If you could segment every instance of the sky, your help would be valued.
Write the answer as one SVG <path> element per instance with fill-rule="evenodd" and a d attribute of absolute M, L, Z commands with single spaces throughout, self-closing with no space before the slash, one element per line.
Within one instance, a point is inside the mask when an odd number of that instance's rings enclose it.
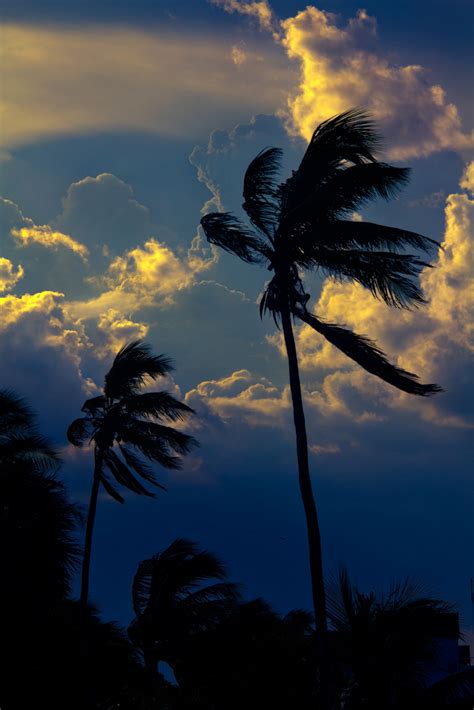
<path fill-rule="evenodd" d="M 304 519 L 299 496 L 287 368 L 280 334 L 270 318 L 259 319 L 258 299 L 269 274 L 209 247 L 198 226 L 202 214 L 226 209 L 241 215 L 243 173 L 251 159 L 267 145 L 284 149 L 283 173 L 296 168 L 316 124 L 355 105 L 371 111 L 384 138 L 384 160 L 412 168 L 411 182 L 395 201 L 374 203 L 352 217 L 418 231 L 444 243 L 420 277 L 428 305 L 414 312 L 391 310 L 360 287 L 309 276 L 314 313 L 374 338 L 396 364 L 445 389 L 432 399 L 414 399 L 369 376 L 302 325 L 296 332 L 307 419 L 311 469 L 321 524 L 325 567 L 329 576 L 343 563 L 362 589 L 379 589 L 410 574 L 432 594 L 458 604 L 464 629 L 472 625 L 468 580 L 473 576 L 472 486 L 474 305 L 473 261 L 474 117 L 471 85 L 473 6 L 469 0 L 370 1 L 334 0 L 306 6 L 296 1 L 190 0 L 118 1 L 0 0 L 2 63 L 0 138 L 0 384 L 26 397 L 38 413 L 40 426 L 62 452 L 62 477 L 74 498 L 86 507 L 91 483 L 91 452 L 70 448 L 64 432 L 87 398 L 96 395 L 119 347 L 140 337 L 175 361 L 174 377 L 162 385 L 196 409 L 188 430 L 201 441 L 180 472 L 159 472 L 168 490 L 152 500 L 130 495 L 123 506 L 103 495 L 98 508 L 91 574 L 91 594 L 108 619 L 131 620 L 130 586 L 138 563 L 180 536 L 192 538 L 225 559 L 231 580 L 242 582 L 247 597 L 264 596 L 281 612 L 311 605 Z"/>

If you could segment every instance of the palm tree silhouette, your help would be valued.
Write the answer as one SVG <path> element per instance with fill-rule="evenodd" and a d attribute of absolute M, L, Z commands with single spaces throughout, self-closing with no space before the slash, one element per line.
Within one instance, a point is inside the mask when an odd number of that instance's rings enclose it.
<path fill-rule="evenodd" d="M 116 483 L 139 495 L 154 496 L 141 482 L 139 478 L 159 488 L 165 489 L 157 480 L 151 468 L 144 459 L 168 469 L 178 469 L 182 464 L 182 456 L 188 453 L 197 442 L 193 437 L 162 423 L 182 421 L 194 411 L 165 391 L 149 392 L 140 391 L 148 379 L 155 380 L 168 374 L 173 369 L 170 359 L 162 355 L 156 356 L 151 354 L 149 346 L 140 341 L 134 341 L 122 348 L 116 355 L 112 367 L 106 376 L 102 395 L 87 400 L 82 407 L 85 416 L 74 420 L 67 430 L 68 440 L 75 446 L 81 446 L 86 442 L 94 444 L 94 469 L 86 531 L 80 600 L 85 607 L 88 600 L 89 578 L 93 528 L 100 485 L 118 502 L 123 503 L 124 499 L 117 489 Z"/>
<path fill-rule="evenodd" d="M 197 543 L 179 537 L 163 551 L 140 563 L 133 581 L 132 594 L 135 617 L 129 628 L 129 634 L 134 644 L 142 650 L 149 677 L 153 677 L 160 661 L 166 661 L 173 667 L 186 641 L 195 633 L 206 632 L 215 627 L 229 608 L 239 598 L 238 585 L 226 581 L 226 570 L 220 559 L 208 551 L 199 549 Z"/>
<path fill-rule="evenodd" d="M 370 340 L 342 326 L 324 322 L 306 308 L 310 295 L 305 291 L 301 271 L 317 269 L 339 280 L 354 280 L 391 306 L 403 308 L 424 303 L 421 291 L 413 280 L 427 264 L 416 256 L 398 252 L 407 246 L 427 251 L 438 243 L 416 233 L 367 222 L 355 222 L 346 218 L 357 208 L 376 197 L 391 198 L 408 179 L 408 169 L 391 166 L 376 159 L 380 141 L 370 116 L 361 109 L 353 109 L 324 122 L 315 130 L 299 167 L 288 180 L 278 185 L 276 179 L 281 153 L 279 148 L 266 148 L 251 162 L 245 174 L 243 190 L 243 207 L 255 229 L 251 229 L 230 213 L 210 213 L 200 220 L 209 243 L 219 246 L 248 263 L 263 263 L 274 273 L 261 298 L 260 313 L 271 312 L 277 325 L 282 327 L 288 360 L 296 440 L 300 489 L 307 523 L 313 603 L 317 628 L 322 632 L 327 631 L 326 607 L 319 522 L 310 478 L 306 429 L 292 318 L 303 321 L 369 372 L 405 392 L 423 396 L 431 395 L 441 389 L 434 384 L 419 384 L 417 376 L 390 364 L 381 350 Z"/>

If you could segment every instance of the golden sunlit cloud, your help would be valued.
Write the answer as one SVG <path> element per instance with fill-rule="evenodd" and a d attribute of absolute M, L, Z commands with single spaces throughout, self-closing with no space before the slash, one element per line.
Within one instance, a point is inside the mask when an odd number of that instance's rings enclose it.
<path fill-rule="evenodd" d="M 376 44 L 377 20 L 362 9 L 343 26 L 339 16 L 310 5 L 293 16 L 279 22 L 268 2 L 246 2 L 242 0 L 211 0 L 229 13 L 238 13 L 256 18 L 262 30 L 268 31 L 276 42 L 284 47 L 289 58 L 300 65 L 299 89 L 290 92 L 286 110 L 279 111 L 290 133 L 309 140 L 316 126 L 323 121 L 354 106 L 364 106 L 373 114 L 390 146 L 388 154 L 391 159 L 403 160 L 415 157 L 423 157 L 444 149 L 463 151 L 474 148 L 474 132 L 467 134 L 463 132 L 459 112 L 455 105 L 447 101 L 444 88 L 428 81 L 428 72 L 420 65 L 394 65 Z"/>
<path fill-rule="evenodd" d="M 461 120 L 455 105 L 446 101 L 445 92 L 441 86 L 429 84 L 424 68 L 417 65 L 395 66 L 377 50 L 370 49 L 376 30 L 376 20 L 362 10 L 342 28 L 336 15 L 308 6 L 305 10 L 282 22 L 283 35 L 282 42 L 290 58 L 300 62 L 301 76 L 299 89 L 289 101 L 290 129 L 309 140 L 316 126 L 322 121 L 353 106 L 365 106 L 371 111 L 389 142 L 391 159 L 404 159 L 425 156 L 442 149 L 463 150 L 474 147 L 474 133 L 467 135 L 462 132 Z"/>
<path fill-rule="evenodd" d="M 0 292 L 7 291 L 17 284 L 19 280 L 23 278 L 24 274 L 24 270 L 20 263 L 15 272 L 14 264 L 8 259 L 0 256 Z"/>
<path fill-rule="evenodd" d="M 273 46 L 246 47 L 247 60 L 252 63 L 252 73 L 239 73 L 229 54 L 229 44 L 225 37 L 182 35 L 119 27 L 87 26 L 77 28 L 6 24 L 2 31 L 2 88 L 0 100 L 2 111 L 2 144 L 7 148 L 56 136 L 98 131 L 138 131 L 169 136 L 199 136 L 215 124 L 215 120 L 237 122 L 256 112 L 274 112 L 284 101 L 292 82 L 292 72 L 285 57 Z"/>
<path fill-rule="evenodd" d="M 53 230 L 48 224 L 43 226 L 23 227 L 19 229 L 13 228 L 11 234 L 17 242 L 20 247 L 25 247 L 32 243 L 36 243 L 47 248 L 57 250 L 59 246 L 68 249 L 80 256 L 85 263 L 89 254 L 87 247 L 65 234 Z"/>
<path fill-rule="evenodd" d="M 291 407 L 289 389 L 286 387 L 281 391 L 265 378 L 256 376 L 244 369 L 233 372 L 230 376 L 214 380 L 203 381 L 194 389 L 186 393 L 185 401 L 198 411 L 207 409 L 213 414 L 225 421 L 232 419 L 238 419 L 251 426 L 282 426 Z"/>

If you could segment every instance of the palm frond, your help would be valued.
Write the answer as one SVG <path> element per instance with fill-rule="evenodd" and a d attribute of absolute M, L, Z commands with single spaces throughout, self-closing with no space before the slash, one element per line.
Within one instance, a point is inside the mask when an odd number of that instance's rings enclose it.
<path fill-rule="evenodd" d="M 167 490 L 166 487 L 159 483 L 156 479 L 155 475 L 150 467 L 137 455 L 127 447 L 119 443 L 119 448 L 126 462 L 139 476 L 153 485 L 165 491 Z"/>
<path fill-rule="evenodd" d="M 84 404 L 81 409 L 83 412 L 94 416 L 103 411 L 107 405 L 107 399 L 104 395 L 100 395 L 93 398 L 87 400 Z"/>
<path fill-rule="evenodd" d="M 60 462 L 58 454 L 44 437 L 36 432 L 33 428 L 28 429 L 20 429 L 9 432 L 7 436 L 0 438 L 0 461 L 5 462 L 29 462 L 37 472 L 45 473 L 57 468 Z"/>
<path fill-rule="evenodd" d="M 117 490 L 108 477 L 103 469 L 100 474 L 100 481 L 106 491 L 113 499 L 122 504 L 125 502 L 124 499 Z"/>
<path fill-rule="evenodd" d="M 324 217 L 333 218 L 358 209 L 378 197 L 388 200 L 394 198 L 409 180 L 409 169 L 396 167 L 384 163 L 372 162 L 353 166 L 340 170 L 317 191 L 311 204 L 307 205 L 306 210 L 298 210 L 298 214 L 316 214 L 320 219 Z"/>
<path fill-rule="evenodd" d="M 347 328 L 337 325 L 325 323 L 315 316 L 302 309 L 294 309 L 295 315 L 327 339 L 332 344 L 370 373 L 378 377 L 396 388 L 411 394 L 422 396 L 430 396 L 443 390 L 436 384 L 422 384 L 418 382 L 418 376 L 393 365 L 387 360 L 385 354 L 367 337 L 358 335 Z"/>
<path fill-rule="evenodd" d="M 167 392 L 148 392 L 141 394 L 136 394 L 122 400 L 120 404 L 125 411 L 133 416 L 140 416 L 150 418 L 159 418 L 163 417 L 173 421 L 182 421 L 195 412 L 189 406 L 178 400 Z"/>
<path fill-rule="evenodd" d="M 427 253 L 441 246 L 439 242 L 419 234 L 406 230 L 363 221 L 359 222 L 339 219 L 321 223 L 307 223 L 301 227 L 301 239 L 298 243 L 299 249 L 310 257 L 314 242 L 320 243 L 325 247 L 333 249 L 353 249 L 398 251 L 408 246 L 418 249 Z M 298 241 L 298 232 L 294 237 Z"/>
<path fill-rule="evenodd" d="M 257 263 L 262 261 L 262 257 L 265 257 L 267 250 L 265 243 L 259 238 L 239 220 L 229 213 L 211 213 L 201 218 L 201 225 L 209 243 L 216 245 L 222 248 L 226 251 L 237 256 L 245 262 L 250 263 Z"/>
<path fill-rule="evenodd" d="M 412 278 L 418 276 L 422 269 L 430 267 L 429 263 L 423 261 L 416 256 L 386 251 L 367 251 L 355 249 L 328 249 L 316 244 L 312 252 L 314 264 L 321 268 L 327 275 L 342 281 L 351 280 L 359 283 L 366 288 L 377 298 L 381 299 L 390 306 L 407 309 L 425 302 L 422 292 Z"/>
<path fill-rule="evenodd" d="M 352 585 L 346 568 L 341 565 L 336 577 L 332 579 L 328 586 L 327 595 L 327 605 L 328 619 L 333 629 L 337 631 L 345 631 L 349 629 L 352 623 L 356 613 L 356 609 L 354 595 L 354 590 Z"/>
<path fill-rule="evenodd" d="M 375 130 L 374 122 L 366 111 L 358 107 L 340 114 L 320 124 L 314 133 L 299 167 L 280 188 L 281 196 L 282 214 L 284 219 L 298 210 L 300 206 L 307 203 L 308 198 L 332 178 L 336 172 L 350 164 L 359 165 L 369 162 L 374 162 L 376 153 L 380 145 L 380 139 Z"/>
<path fill-rule="evenodd" d="M 135 615 L 137 617 L 141 616 L 148 605 L 154 564 L 154 557 L 140 562 L 132 584 L 132 602 Z"/>
<path fill-rule="evenodd" d="M 355 107 L 326 120 L 316 128 L 301 163 L 300 168 L 309 169 L 320 160 L 320 151 L 327 161 L 331 158 L 331 163 L 351 162 L 355 164 L 360 164 L 368 161 L 373 162 L 376 158 L 376 154 L 380 150 L 382 141 L 375 127 L 375 123 L 369 112 L 361 107 Z"/>
<path fill-rule="evenodd" d="M 93 430 L 93 426 L 91 420 L 86 417 L 82 417 L 74 420 L 69 426 L 67 430 L 67 440 L 73 445 L 77 447 L 82 447 L 83 443 L 91 437 Z"/>
<path fill-rule="evenodd" d="M 154 494 L 146 489 L 135 477 L 128 467 L 111 448 L 104 453 L 104 463 L 117 482 L 129 490 L 139 495 L 144 495 L 150 497 L 154 497 Z"/>
<path fill-rule="evenodd" d="M 267 148 L 260 152 L 249 165 L 244 176 L 244 185 L 243 192 L 244 202 L 242 206 L 254 226 L 272 241 L 279 214 L 279 193 L 276 182 L 276 175 L 280 167 L 282 152 L 280 148 Z"/>
<path fill-rule="evenodd" d="M 155 462 L 168 469 L 179 469 L 183 466 L 181 457 L 171 453 L 167 444 L 161 441 L 150 440 L 149 436 L 145 433 L 137 429 L 136 426 L 130 427 L 122 426 L 118 434 L 118 439 L 120 446 L 123 443 L 130 445 L 138 449 L 142 455 L 149 460 Z M 130 452 L 128 445 L 126 448 Z"/>
<path fill-rule="evenodd" d="M 152 355 L 150 347 L 142 341 L 138 340 L 130 343 L 121 348 L 114 360 L 112 367 L 105 378 L 104 393 L 109 400 L 115 400 L 136 394 L 141 386 L 143 386 L 148 378 L 155 380 L 159 377 L 165 377 L 173 368 L 170 358 L 163 355 Z"/>
<path fill-rule="evenodd" d="M 12 391 L 7 389 L 2 389 L 0 392 L 0 429 L 2 432 L 11 427 L 25 426 L 28 427 L 33 425 L 34 419 L 34 413 L 25 400 Z"/>
<path fill-rule="evenodd" d="M 131 419 L 119 425 L 118 430 L 119 435 L 126 441 L 126 436 L 134 433 L 143 437 L 147 437 L 150 443 L 159 446 L 168 447 L 175 452 L 181 455 L 184 455 L 190 452 L 192 448 L 197 447 L 198 443 L 195 438 L 176 429 L 155 422 L 135 419 Z"/>

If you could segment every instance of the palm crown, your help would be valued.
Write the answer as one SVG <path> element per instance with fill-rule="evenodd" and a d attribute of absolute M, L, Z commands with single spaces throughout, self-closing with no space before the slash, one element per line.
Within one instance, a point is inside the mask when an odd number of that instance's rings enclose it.
<path fill-rule="evenodd" d="M 163 423 L 181 421 L 191 414 L 193 410 L 166 392 L 142 392 L 141 389 L 147 379 L 155 380 L 166 375 L 173 369 L 170 359 L 162 355 L 155 356 L 150 353 L 149 347 L 140 341 L 134 341 L 121 349 L 116 356 L 111 369 L 106 376 L 102 395 L 87 400 L 81 409 L 86 415 L 73 421 L 67 432 L 68 439 L 74 446 L 82 446 L 85 442 L 94 443 L 96 447 L 96 464 L 99 457 L 99 471 L 100 481 L 108 493 L 119 502 L 124 501 L 115 484 L 119 484 L 135 493 L 150 496 L 154 495 L 142 484 L 141 479 L 162 489 L 151 468 L 144 459 L 170 469 L 180 468 L 183 455 L 198 443 L 194 438 Z"/>
<path fill-rule="evenodd" d="M 239 597 L 238 586 L 226 580 L 226 570 L 220 559 L 208 551 L 199 549 L 198 544 L 186 539 L 178 538 L 160 553 L 140 563 L 134 579 L 132 591 L 135 618 L 129 629 L 130 637 L 147 653 L 156 653 L 157 660 L 166 658 L 172 662 L 174 655 L 179 649 L 182 642 L 192 634 L 209 629 L 216 625 L 222 616 Z"/>
<path fill-rule="evenodd" d="M 371 340 L 339 325 L 326 323 L 306 309 L 310 296 L 306 292 L 300 275 L 302 270 L 321 269 L 325 274 L 340 280 L 355 280 L 391 306 L 403 308 L 424 303 L 422 293 L 413 279 L 428 264 L 417 256 L 399 252 L 408 246 L 426 252 L 438 245 L 435 241 L 414 232 L 367 222 L 354 222 L 347 218 L 353 211 L 376 197 L 391 199 L 408 180 L 409 170 L 378 161 L 376 155 L 381 142 L 369 116 L 362 109 L 353 109 L 324 122 L 315 131 L 299 167 L 285 182 L 278 184 L 276 179 L 282 151 L 277 148 L 265 148 L 250 164 L 244 176 L 243 206 L 253 226 L 253 230 L 229 213 L 212 213 L 202 217 L 201 224 L 208 240 L 249 263 L 264 263 L 274 274 L 266 288 L 260 303 L 261 314 L 269 310 L 277 323 L 284 309 L 306 323 L 364 368 L 394 386 L 411 394 L 426 396 L 441 390 L 436 384 L 419 384 L 417 376 L 391 364 Z"/>

